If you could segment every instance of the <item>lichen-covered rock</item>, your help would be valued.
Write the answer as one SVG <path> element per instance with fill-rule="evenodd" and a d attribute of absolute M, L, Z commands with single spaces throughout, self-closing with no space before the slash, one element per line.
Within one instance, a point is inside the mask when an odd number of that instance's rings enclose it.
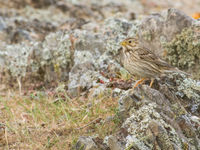
<path fill-rule="evenodd" d="M 122 94 L 119 100 L 119 114 L 123 121 L 122 128 L 127 131 L 127 135 L 125 135 L 123 141 L 118 138 L 121 133 L 117 133 L 115 137 L 119 141 L 124 144 L 122 145 L 123 149 L 137 149 L 141 150 L 146 149 L 146 150 L 157 149 L 167 150 L 168 149 L 186 149 L 187 146 L 190 149 L 199 150 L 200 147 L 199 142 L 200 144 L 199 133 L 198 128 L 200 124 L 199 112 L 200 100 L 200 87 L 199 82 L 189 79 L 177 74 L 174 74 L 169 77 L 162 79 L 159 84 L 157 83 L 153 84 L 155 89 L 150 88 L 149 86 L 143 85 L 133 90 L 132 89 L 127 91 Z M 191 118 L 196 118 L 194 120 Z"/>
<path fill-rule="evenodd" d="M 6 28 L 6 24 L 3 18 L 1 16 L 0 19 L 0 31 L 4 30 Z"/>
<path fill-rule="evenodd" d="M 92 63 L 90 62 L 84 62 L 86 63 L 78 64 L 74 66 L 69 74 L 68 92 L 69 92 L 72 97 L 77 96 L 82 92 L 89 89 L 94 86 L 95 86 L 97 80 L 100 75 L 98 72 L 96 72 L 94 67 Z"/>
<path fill-rule="evenodd" d="M 116 35 L 121 36 L 123 32 L 127 34 L 129 26 L 133 26 L 127 23 L 127 21 L 123 21 L 119 19 L 110 19 L 104 26 L 105 35 L 101 34 L 97 34 L 93 32 L 87 32 L 83 30 L 75 30 L 73 33 L 76 39 L 75 42 L 75 50 L 73 58 L 74 62 L 74 65 L 71 70 L 69 74 L 68 89 L 69 93 L 73 96 L 77 96 L 81 91 L 84 91 L 96 86 L 100 86 L 103 83 L 107 83 L 111 77 L 115 77 L 117 72 L 120 72 L 121 67 L 113 58 L 118 52 L 120 48 L 119 42 L 120 42 L 119 38 L 116 38 Z"/>
<path fill-rule="evenodd" d="M 73 34 L 76 38 L 75 45 L 75 49 L 78 51 L 89 51 L 93 54 L 95 54 L 92 56 L 96 57 L 99 57 L 102 53 L 106 51 L 105 45 L 104 38 L 102 34 L 98 34 L 93 32 L 89 32 L 85 30 L 75 30 Z"/>
<path fill-rule="evenodd" d="M 79 34 L 79 39 L 76 43 L 76 47 L 77 49 L 74 53 L 74 57 L 73 55 L 74 60 L 74 64 L 70 72 L 69 71 L 69 76 L 68 89 L 69 93 L 73 96 L 77 96 L 80 92 L 90 88 L 95 85 L 98 78 L 98 76 L 102 76 L 96 71 L 95 62 L 95 58 L 96 60 L 100 52 L 98 51 L 94 52 L 96 51 L 93 49 L 90 50 L 87 46 L 88 42 L 84 43 L 84 37 L 82 41 Z"/>
<path fill-rule="evenodd" d="M 117 138 L 114 136 L 111 135 L 109 136 L 104 139 L 104 144 L 105 142 L 108 146 L 110 150 L 123 150 L 122 146 L 121 146 L 120 142 L 118 142 Z"/>
<path fill-rule="evenodd" d="M 163 12 L 150 15 L 143 19 L 140 25 L 138 30 L 138 34 L 140 41 L 140 45 L 148 48 L 153 51 L 159 56 L 164 58 L 173 65 L 192 73 L 192 76 L 198 80 L 200 77 L 199 67 L 200 65 L 199 59 L 200 53 L 199 31 L 200 27 L 199 22 L 193 19 L 182 12 L 178 10 L 174 9 L 169 9 Z"/>
<path fill-rule="evenodd" d="M 35 46 L 34 49 L 32 57 L 32 67 L 33 69 L 33 66 L 35 71 L 40 69 L 40 71 L 44 72 L 44 80 L 49 82 L 57 80 L 62 81 L 60 80 L 66 81 L 68 78 L 68 74 L 70 70 L 70 66 L 72 62 L 71 57 L 71 52 L 72 54 L 70 47 L 71 46 L 70 35 L 66 33 L 60 32 L 55 32 L 57 33 L 52 33 L 50 34 L 46 37 L 44 42 Z"/>
<path fill-rule="evenodd" d="M 79 138 L 76 144 L 73 149 L 76 150 L 109 150 L 109 149 L 106 144 L 104 144 L 102 140 L 97 137 L 87 136 L 83 136 L 79 137 Z"/>
<path fill-rule="evenodd" d="M 69 34 L 61 32 L 57 32 L 51 34 L 46 37 L 44 42 L 33 42 L 30 44 L 25 43 L 9 45 L 4 44 L 0 50 L 0 57 L 1 77 L 5 76 L 1 82 L 5 81 L 9 82 L 11 78 L 12 79 L 21 78 L 25 78 L 28 80 L 33 80 L 35 76 L 39 77 L 43 82 L 60 81 L 68 81 L 68 74 L 71 68 L 71 64 L 74 62 L 71 59 L 71 48 L 70 50 L 71 42 L 69 36 Z"/>
<path fill-rule="evenodd" d="M 10 75 L 14 77 L 22 77 L 26 75 L 27 67 L 29 64 L 29 57 L 32 51 L 32 48 L 31 48 L 27 45 L 23 43 L 21 44 L 9 45 L 5 45 L 1 47 L 0 54 L 0 64 L 1 72 L 9 72 Z"/>
<path fill-rule="evenodd" d="M 124 69 L 113 59 L 115 55 L 119 52 L 120 47 L 119 42 L 124 38 L 123 34 L 127 35 L 129 31 L 134 31 L 130 34 L 135 34 L 137 27 L 135 24 L 128 23 L 128 21 L 120 19 L 110 19 L 109 23 L 105 23 L 101 33 L 94 33 L 93 31 L 88 32 L 84 30 L 75 30 L 71 32 L 64 32 L 60 31 L 58 32 L 52 33 L 46 36 L 43 42 L 37 42 L 33 41 L 31 44 L 26 43 L 25 46 L 19 44 L 19 48 L 20 46 L 24 47 L 20 50 L 30 47 L 30 51 L 26 53 L 26 62 L 23 58 L 19 60 L 24 64 L 23 71 L 19 71 L 18 76 L 22 76 L 32 80 L 33 76 L 38 78 L 44 82 L 48 83 L 52 83 L 56 81 L 68 81 L 68 89 L 74 93 L 74 90 L 77 91 L 77 88 L 88 89 L 92 87 L 97 85 L 97 81 L 100 79 L 104 82 L 108 82 L 109 78 L 117 76 L 116 72 L 120 73 Z M 7 65 L 3 65 L 5 58 L 2 53 L 1 59 L 2 64 L 7 70 Z M 74 45 L 72 45 L 70 38 L 71 34 L 75 37 Z M 6 62 L 17 64 L 13 62 L 11 58 L 7 58 Z M 106 75 L 106 77 L 102 76 L 100 72 L 104 72 Z M 91 64 L 88 66 L 93 66 L 88 68 L 86 64 Z M 14 45 L 9 46 L 14 49 Z M 22 57 L 20 52 L 18 55 Z M 17 69 L 17 67 L 13 67 L 13 69 Z M 18 68 L 22 68 L 20 65 Z M 16 71 L 11 71 L 16 73 Z M 105 36 L 103 33 L 104 30 Z M 16 53 L 19 51 L 15 51 Z"/>
<path fill-rule="evenodd" d="M 129 22 L 125 19 L 115 18 L 110 18 L 106 20 L 105 21 L 104 26 L 106 42 L 106 47 L 107 51 L 115 55 L 120 52 L 119 51 L 120 47 L 121 47 L 119 43 L 125 38 L 128 36 L 128 32 L 131 35 L 135 35 L 137 31 L 138 23 L 136 22 Z"/>
<path fill-rule="evenodd" d="M 74 56 L 74 65 L 69 73 L 68 90 L 72 97 L 73 96 L 77 96 L 81 91 L 85 91 L 88 90 L 93 87 L 97 87 L 101 85 L 103 82 L 103 84 L 109 82 L 109 76 L 112 77 L 112 75 L 120 69 L 120 66 L 116 63 L 111 60 L 110 59 L 106 54 L 104 54 L 99 57 L 96 57 L 99 55 L 95 55 L 90 52 L 85 50 L 86 51 L 75 51 Z M 104 72 L 103 74 L 100 72 Z M 106 78 L 106 74 L 108 75 Z"/>
<path fill-rule="evenodd" d="M 176 35 L 170 42 L 164 43 L 163 44 L 163 48 L 164 46 L 166 50 L 166 54 L 165 58 L 173 65 L 183 69 L 188 70 L 188 72 L 191 72 L 194 77 L 195 78 L 199 79 L 200 77 L 200 53 L 200 24 L 196 24 L 188 28 L 183 29 L 181 33 Z"/>
<path fill-rule="evenodd" d="M 139 38 L 142 45 L 143 46 L 148 48 L 156 53 L 157 55 L 162 56 L 164 51 L 162 44 L 164 42 L 170 42 L 177 35 L 175 34 L 181 33 L 181 32 L 184 28 L 191 27 L 195 20 L 188 16 L 182 12 L 176 9 L 171 8 L 167 10 L 160 13 L 153 14 L 143 19 L 139 28 L 138 33 Z"/>
<path fill-rule="evenodd" d="M 93 141 L 92 137 L 80 137 L 75 147 L 76 150 L 98 150 L 98 148 L 94 141 Z"/>

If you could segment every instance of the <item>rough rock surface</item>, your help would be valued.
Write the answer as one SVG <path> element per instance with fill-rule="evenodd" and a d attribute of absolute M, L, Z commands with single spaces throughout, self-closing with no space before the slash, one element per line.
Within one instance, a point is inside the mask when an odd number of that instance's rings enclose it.
<path fill-rule="evenodd" d="M 128 148 L 141 149 L 185 149 L 186 146 L 190 149 L 200 149 L 199 128 L 200 123 L 199 112 L 200 101 L 199 96 L 199 83 L 191 80 L 186 79 L 179 75 L 174 75 L 169 78 L 162 81 L 153 89 L 148 86 L 144 85 L 137 89 L 128 91 L 121 97 L 119 101 L 120 111 L 123 119 L 127 118 L 123 123 L 122 128 L 126 129 L 128 133 L 127 134 L 124 147 Z M 182 89 L 188 89 L 186 90 L 180 90 Z"/>
<path fill-rule="evenodd" d="M 165 58 L 173 65 L 186 70 L 192 74 L 194 78 L 199 79 L 200 79 L 200 61 L 199 63 L 200 57 L 200 43 L 199 45 L 200 37 L 199 39 L 200 31 L 200 22 L 196 22 L 193 26 L 185 29 L 183 29 L 181 33 L 176 35 L 176 36 L 172 41 L 163 44 L 166 50 L 166 54 Z"/>
<path fill-rule="evenodd" d="M 162 56 L 164 50 L 162 44 L 165 42 L 170 42 L 179 32 L 180 34 L 182 30 L 187 27 L 191 27 L 193 23 L 195 20 L 181 12 L 176 9 L 169 9 L 165 11 L 164 11 L 161 13 L 156 13 L 146 17 L 147 18 L 144 18 L 139 28 L 138 33 L 138 34 L 140 41 L 144 47 L 146 47 L 150 49 L 156 53 L 160 56 Z"/>
<path fill-rule="evenodd" d="M 200 75 L 199 68 L 200 64 L 199 59 L 200 54 L 199 33 L 199 29 L 200 23 L 185 14 L 181 12 L 176 9 L 169 9 L 160 13 L 156 13 L 146 17 L 142 20 L 141 24 L 138 30 L 138 35 L 142 46 L 146 47 L 150 49 L 155 52 L 158 56 L 163 57 L 168 60 L 169 63 L 182 69 L 192 72 L 193 77 L 199 79 Z"/>
<path fill-rule="evenodd" d="M 200 120 L 199 110 L 200 106 L 200 82 L 195 81 L 187 78 L 183 75 L 178 74 L 174 74 L 169 77 L 163 77 L 161 81 L 155 83 L 152 89 L 147 85 L 142 85 L 137 88 L 124 91 L 120 94 L 119 103 L 119 116 L 122 121 L 121 129 L 115 134 L 105 137 L 104 142 L 111 150 L 133 149 L 144 150 L 159 149 L 163 150 L 172 149 L 186 149 L 199 150 L 200 146 L 200 134 L 199 130 Z M 85 137 L 86 139 L 91 137 Z M 101 148 L 97 146 L 97 148 Z"/>
<path fill-rule="evenodd" d="M 74 147 L 74 149 L 78 149 L 81 150 L 79 149 L 90 150 L 109 150 L 109 146 L 108 148 L 107 145 L 103 143 L 103 141 L 97 137 L 89 137 L 81 136 L 83 137 L 79 137 L 78 141 Z"/>
<path fill-rule="evenodd" d="M 77 143 L 75 148 L 78 149 L 93 150 L 98 150 L 98 148 L 96 144 L 95 143 L 92 138 L 88 137 L 80 137 Z"/>

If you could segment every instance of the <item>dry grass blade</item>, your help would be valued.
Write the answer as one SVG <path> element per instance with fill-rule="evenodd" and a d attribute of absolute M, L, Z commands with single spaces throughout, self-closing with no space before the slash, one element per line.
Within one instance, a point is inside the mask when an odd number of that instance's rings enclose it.
<path fill-rule="evenodd" d="M 79 130 L 87 127 L 91 125 L 92 124 L 98 123 L 103 119 L 99 117 L 100 118 L 97 118 L 85 125 L 81 127 L 75 129 L 78 130 Z"/>
<path fill-rule="evenodd" d="M 113 100 L 113 98 L 108 96 L 103 95 L 99 95 L 98 99 L 80 98 L 64 100 L 66 98 L 62 96 L 67 93 L 57 93 L 56 102 L 54 96 L 48 96 L 41 92 L 34 92 L 34 94 L 27 96 L 18 96 L 16 97 L 12 96 L 5 98 L 0 97 L 0 104 L 2 108 L 0 112 L 0 123 L 5 124 L 6 132 L 4 129 L 1 137 L 2 137 L 4 145 L 0 145 L 0 149 L 56 149 L 60 150 L 65 149 L 69 149 L 75 143 L 79 136 L 83 135 L 88 136 L 88 135 L 97 134 L 103 137 L 117 129 L 119 125 L 113 121 L 105 124 L 98 123 L 102 120 L 105 120 L 107 117 L 112 116 L 116 113 L 117 104 L 117 100 Z M 93 128 L 86 128 L 91 126 Z"/>

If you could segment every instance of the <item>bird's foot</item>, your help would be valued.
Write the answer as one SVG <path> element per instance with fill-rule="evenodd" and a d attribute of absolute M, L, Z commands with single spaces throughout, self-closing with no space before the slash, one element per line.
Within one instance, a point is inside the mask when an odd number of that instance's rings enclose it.
<path fill-rule="evenodd" d="M 151 88 L 153 84 L 155 79 L 151 79 L 150 86 Z"/>
<path fill-rule="evenodd" d="M 135 83 L 134 87 L 132 88 L 134 89 L 139 85 L 143 83 L 145 80 L 145 78 L 143 78 L 141 79 Z"/>

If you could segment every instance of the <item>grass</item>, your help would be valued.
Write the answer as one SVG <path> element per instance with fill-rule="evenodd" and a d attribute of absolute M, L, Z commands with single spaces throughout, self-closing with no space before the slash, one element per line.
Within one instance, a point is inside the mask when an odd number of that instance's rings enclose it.
<path fill-rule="evenodd" d="M 36 92 L 33 92 L 25 96 L 6 96 L 0 97 L 0 127 L 3 125 L 4 129 L 0 131 L 0 149 L 23 149 L 38 150 L 51 149 L 56 150 L 71 149 L 76 142 L 79 136 L 95 135 L 99 135 L 100 138 L 104 138 L 106 135 L 111 134 L 117 130 L 118 130 L 119 122 L 116 116 L 117 108 L 117 99 L 112 98 L 111 93 L 106 95 L 101 94 L 95 98 L 89 98 L 81 97 L 72 99 L 68 97 L 67 93 L 63 91 L 54 93 L 52 92 L 45 92 L 40 91 Z M 111 116 L 115 118 L 109 121 L 105 121 Z"/>

